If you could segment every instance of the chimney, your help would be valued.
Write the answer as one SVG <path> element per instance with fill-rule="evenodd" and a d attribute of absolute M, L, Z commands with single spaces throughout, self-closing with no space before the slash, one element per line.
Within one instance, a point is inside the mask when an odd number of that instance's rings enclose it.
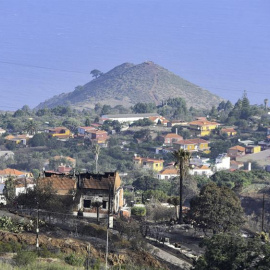
<path fill-rule="evenodd" d="M 178 128 L 176 128 L 175 131 L 176 134 L 178 134 Z"/>
<path fill-rule="evenodd" d="M 251 162 L 248 162 L 248 171 L 251 171 Z"/>

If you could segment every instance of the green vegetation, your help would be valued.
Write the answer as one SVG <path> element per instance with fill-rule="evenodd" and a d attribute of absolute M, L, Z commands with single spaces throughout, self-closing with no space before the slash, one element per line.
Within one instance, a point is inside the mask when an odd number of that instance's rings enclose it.
<path fill-rule="evenodd" d="M 194 270 L 208 270 L 243 269 L 266 270 L 270 268 L 270 243 L 263 243 L 258 239 L 246 239 L 237 235 L 233 235 L 219 234 L 220 235 L 215 235 L 211 238 L 203 241 L 202 246 L 206 248 L 205 254 L 199 258 L 199 259 L 195 264 Z"/>
<path fill-rule="evenodd" d="M 131 214 L 137 216 L 145 216 L 146 214 L 146 208 L 144 207 L 135 206 L 131 208 Z"/>
<path fill-rule="evenodd" d="M 188 214 L 188 218 L 190 222 L 194 224 L 194 226 L 204 230 L 205 233 L 206 230 L 210 230 L 214 233 L 225 232 L 236 230 L 244 223 L 243 214 L 243 210 L 241 206 L 241 202 L 237 196 L 232 190 L 228 188 L 223 186 L 219 187 L 214 183 L 209 183 L 202 188 L 199 195 L 191 200 L 190 205 L 190 210 Z"/>
<path fill-rule="evenodd" d="M 70 265 L 75 266 L 83 266 L 84 262 L 85 262 L 85 258 L 82 257 L 77 254 L 72 253 L 70 254 L 69 255 L 65 257 L 65 262 Z"/>
<path fill-rule="evenodd" d="M 153 103 L 146 103 L 140 102 L 136 104 L 135 104 L 133 108 L 132 106 L 132 111 L 135 113 L 151 113 L 156 111 L 156 105 Z"/>
<path fill-rule="evenodd" d="M 20 267 L 22 266 L 26 266 L 27 265 L 32 264 L 36 261 L 37 257 L 37 254 L 35 252 L 23 251 L 19 251 L 15 257 L 14 258 L 15 264 Z"/>
<path fill-rule="evenodd" d="M 245 171 L 238 170 L 233 172 L 221 171 L 217 172 L 213 175 L 211 176 L 211 180 L 219 185 L 224 185 L 230 188 L 235 188 L 233 187 L 241 188 L 246 187 L 251 184 L 260 183 L 269 183 L 270 181 L 270 173 L 262 170 L 259 170 Z"/>

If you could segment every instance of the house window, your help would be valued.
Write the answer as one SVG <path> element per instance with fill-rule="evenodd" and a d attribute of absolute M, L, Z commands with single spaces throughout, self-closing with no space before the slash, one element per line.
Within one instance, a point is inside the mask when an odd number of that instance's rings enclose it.
<path fill-rule="evenodd" d="M 154 165 L 157 167 L 160 165 L 158 164 Z"/>
<path fill-rule="evenodd" d="M 90 208 L 91 204 L 91 200 L 84 200 L 84 205 L 83 203 L 84 208 Z"/>
<path fill-rule="evenodd" d="M 103 201 L 102 203 L 102 207 L 103 209 L 107 209 L 107 201 Z"/>
<path fill-rule="evenodd" d="M 143 162 L 143 165 L 147 165 L 147 163 L 145 162 Z"/>

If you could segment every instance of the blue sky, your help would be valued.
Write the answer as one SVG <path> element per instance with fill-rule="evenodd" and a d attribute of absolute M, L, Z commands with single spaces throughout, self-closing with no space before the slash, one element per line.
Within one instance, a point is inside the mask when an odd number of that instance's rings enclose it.
<path fill-rule="evenodd" d="M 42 101 L 60 93 L 72 91 L 78 85 L 82 85 L 91 80 L 90 71 L 96 68 L 104 72 L 125 62 L 139 63 L 150 60 L 168 69 L 178 75 L 208 90 L 234 102 L 241 96 L 245 89 L 251 102 L 261 104 L 264 98 L 270 98 L 270 15 L 270 2 L 266 0 L 222 0 L 218 1 L 182 0 L 155 1 L 151 0 L 33 0 L 2 0 L 0 4 L 0 77 L 0 109 L 14 110 L 28 103 L 32 108 Z"/>

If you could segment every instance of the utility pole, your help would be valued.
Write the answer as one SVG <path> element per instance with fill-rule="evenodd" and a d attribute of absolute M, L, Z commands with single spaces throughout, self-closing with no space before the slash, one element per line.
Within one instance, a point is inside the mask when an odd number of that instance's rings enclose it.
<path fill-rule="evenodd" d="M 111 201 L 111 185 L 109 185 L 109 196 L 108 209 L 107 224 L 106 239 L 106 256 L 105 254 L 106 267 L 105 269 L 107 270 L 108 268 L 108 253 L 109 237 L 109 219 L 110 215 Z"/>
<path fill-rule="evenodd" d="M 37 213 L 36 228 L 36 249 L 38 253 L 39 250 L 39 204 L 37 201 Z"/>
<path fill-rule="evenodd" d="M 86 269 L 89 270 L 89 266 L 90 254 L 90 242 L 87 247 L 87 256 L 86 265 Z"/>
<path fill-rule="evenodd" d="M 263 193 L 263 197 L 262 208 L 262 220 L 261 229 L 263 233 L 264 231 L 264 226 L 265 212 L 265 193 Z"/>

